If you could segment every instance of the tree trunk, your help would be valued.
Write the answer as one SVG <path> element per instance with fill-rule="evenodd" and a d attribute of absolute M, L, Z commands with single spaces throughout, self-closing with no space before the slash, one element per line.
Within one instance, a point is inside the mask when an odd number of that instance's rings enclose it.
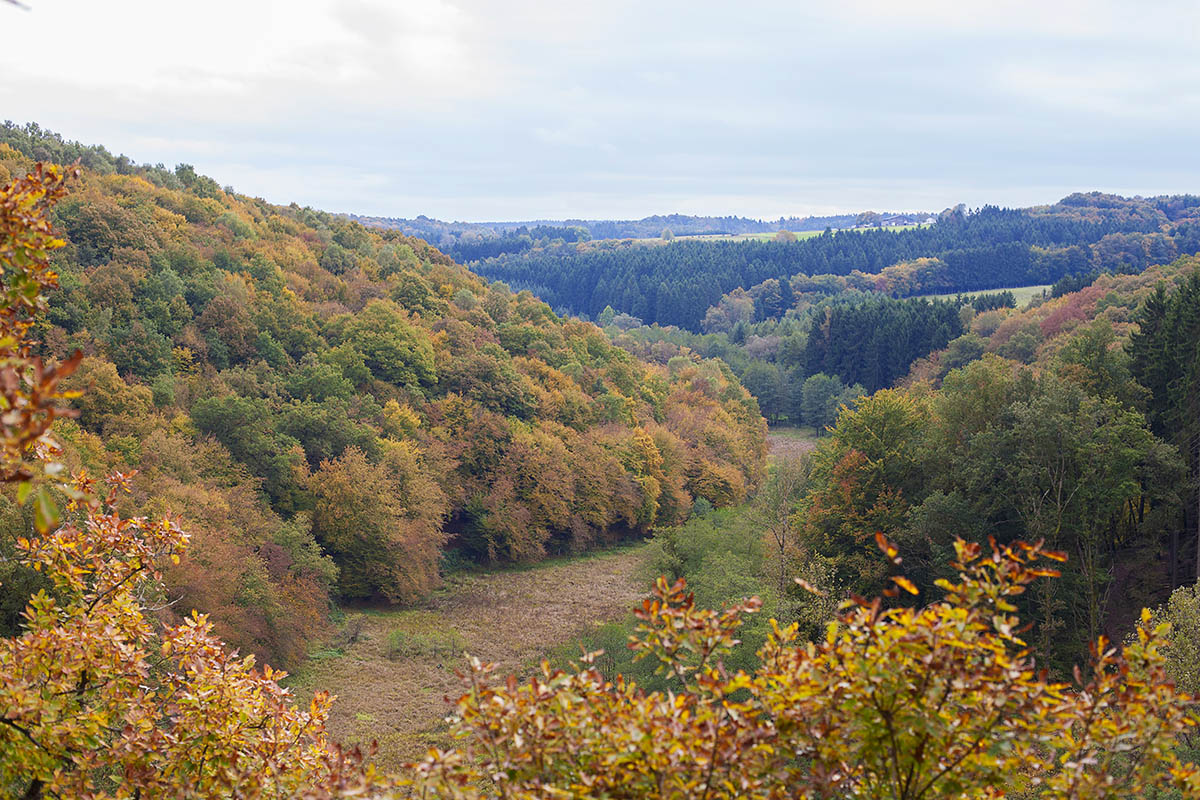
<path fill-rule="evenodd" d="M 1170 533 L 1169 550 L 1169 574 L 1170 590 L 1172 593 L 1178 585 L 1178 559 L 1179 537 L 1179 529 L 1173 526 Z"/>
<path fill-rule="evenodd" d="M 1197 534 L 1197 558 L 1195 571 L 1197 580 L 1200 581 L 1200 437 L 1197 437 L 1196 444 L 1196 451 L 1192 475 L 1195 482 L 1196 490 L 1196 512 L 1195 519 Z"/>

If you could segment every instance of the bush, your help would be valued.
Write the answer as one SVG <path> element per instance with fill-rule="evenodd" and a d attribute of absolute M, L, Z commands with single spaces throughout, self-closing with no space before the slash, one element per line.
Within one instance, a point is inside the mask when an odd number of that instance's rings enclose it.
<path fill-rule="evenodd" d="M 414 633 L 397 628 L 388 635 L 386 651 L 388 657 L 392 659 L 423 657 L 453 657 L 461 655 L 467 647 L 463 636 L 453 629 Z"/>

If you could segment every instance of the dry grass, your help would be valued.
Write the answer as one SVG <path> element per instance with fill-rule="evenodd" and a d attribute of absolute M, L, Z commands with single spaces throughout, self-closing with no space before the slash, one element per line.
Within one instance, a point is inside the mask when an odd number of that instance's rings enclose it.
<path fill-rule="evenodd" d="M 641 599 L 647 588 L 637 575 L 646 550 L 641 546 L 524 570 L 456 576 L 422 608 L 402 611 L 366 611 L 359 638 L 338 651 L 325 649 L 288 682 L 300 698 L 322 688 L 338 695 L 328 729 L 335 739 L 346 744 L 365 746 L 378 741 L 377 764 L 392 769 L 422 754 L 432 744 L 446 745 L 446 717 L 452 710 L 447 698 L 456 698 L 462 691 L 454 670 L 462 667 L 462 655 L 450 656 L 441 647 L 411 648 L 409 654 L 389 659 L 389 639 L 464 641 L 468 653 L 499 664 L 502 672 L 525 673 L 547 653 L 573 639 L 587 627 L 622 617 Z"/>
<path fill-rule="evenodd" d="M 921 295 L 914 299 L 920 298 L 932 300 L 938 299 L 943 300 L 950 300 L 961 295 L 968 297 L 973 297 L 983 294 L 991 294 L 1008 291 L 1013 293 L 1017 309 L 1024 309 L 1034 298 L 1041 298 L 1044 293 L 1048 294 L 1053 285 L 1037 285 L 1021 287 L 1004 287 L 975 292 L 955 293 L 948 293 Z"/>
<path fill-rule="evenodd" d="M 767 437 L 770 457 L 774 459 L 783 458 L 794 458 L 812 450 L 817 446 L 818 438 L 815 429 L 808 427 L 797 428 L 783 427 L 769 429 Z"/>

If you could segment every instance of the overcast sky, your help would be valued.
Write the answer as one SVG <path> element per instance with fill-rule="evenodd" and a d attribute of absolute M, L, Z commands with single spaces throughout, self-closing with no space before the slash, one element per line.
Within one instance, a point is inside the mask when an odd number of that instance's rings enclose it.
<path fill-rule="evenodd" d="M 1196 0 L 1012 0 L 791 0 L 787 2 L 447 0 L 27 0 L 31 12 L 0 3 L 0 118 L 32 122 L 145 162 L 187 163 L 244 193 L 336 211 L 471 220 L 583 217 L 634 218 L 656 213 L 734 214 L 765 218 L 849 210 L 939 210 L 954 203 L 1024 205 L 1050 202 L 1071 191 L 1095 189 L 1132 194 L 1200 192 L 1200 7 Z"/>

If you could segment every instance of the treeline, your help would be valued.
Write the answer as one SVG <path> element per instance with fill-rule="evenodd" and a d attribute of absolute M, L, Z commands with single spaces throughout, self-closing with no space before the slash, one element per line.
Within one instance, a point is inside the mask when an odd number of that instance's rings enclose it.
<path fill-rule="evenodd" d="M 674 235 L 731 235 L 788 231 L 814 231 L 855 226 L 863 215 L 782 217 L 772 222 L 733 216 L 656 215 L 636 220 L 543 220 L 519 222 L 448 222 L 423 216 L 412 219 L 350 215 L 351 218 L 369 227 L 397 230 L 407 235 L 422 239 L 463 261 L 472 261 L 508 253 L 520 253 L 530 249 L 530 242 L 542 242 L 542 247 L 560 238 L 567 243 L 592 239 L 636 239 L 659 238 L 667 231 Z M 927 214 L 880 214 L 868 212 L 866 216 L 877 224 L 911 224 L 926 220 Z M 565 229 L 576 229 L 586 235 L 572 234 Z"/>
<path fill-rule="evenodd" d="M 679 240 L 655 245 L 608 242 L 542 248 L 481 261 L 474 267 L 481 275 L 532 290 L 553 306 L 594 318 L 607 306 L 650 322 L 699 330 L 707 309 L 718 304 L 723 294 L 775 278 L 795 292 L 809 291 L 805 278 L 823 276 L 829 290 L 836 291 L 839 285 L 899 295 L 986 290 L 1002 287 L 1053 283 L 1063 276 L 1097 268 L 1128 272 L 1200 250 L 1200 226 L 1192 218 L 1198 207 L 1187 197 L 1124 200 L 1107 195 L 1074 195 L 1051 207 L 1017 210 L 986 206 L 970 214 L 958 209 L 943 214 L 934 225 L 898 230 L 876 229 L 831 232 L 793 242 Z M 911 267 L 899 267 L 919 259 L 932 259 L 920 265 L 928 272 L 913 279 Z"/>
<path fill-rule="evenodd" d="M 188 167 L 149 167 L 30 128 L 0 128 L 0 184 L 31 169 L 33 157 L 80 159 L 89 165 L 54 211 L 55 227 L 68 243 L 53 256 L 61 283 L 38 330 L 41 355 L 58 359 L 78 348 L 86 355 L 69 388 L 87 390 L 78 402 L 79 419 L 59 426 L 68 465 L 95 475 L 138 468 L 129 502 L 144 510 L 178 512 L 192 538 L 191 557 L 166 573 L 173 615 L 204 609 L 227 640 L 276 664 L 295 664 L 323 628 L 332 597 L 412 601 L 432 589 L 446 563 L 527 560 L 647 532 L 654 526 L 684 519 L 699 499 L 720 507 L 746 498 L 764 474 L 765 426 L 755 402 L 722 362 L 683 358 L 668 367 L 642 364 L 589 323 L 560 318 L 532 295 L 482 281 L 422 241 L 297 206 L 280 207 L 229 192 Z M 29 510 L 0 498 L 0 580 L 5 585 L 2 630 L 14 630 L 21 600 L 39 581 L 8 557 Z"/>
<path fill-rule="evenodd" d="M 964 333 L 964 321 L 977 313 L 1016 306 L 1012 292 L 989 293 L 946 300 L 894 299 L 874 294 L 849 291 L 794 310 L 787 318 L 751 322 L 749 309 L 754 300 L 743 294 L 733 299 L 748 313 L 729 330 L 699 335 L 676 327 L 648 326 L 631 317 L 605 312 L 600 317 L 618 344 L 644 359 L 665 363 L 680 352 L 725 360 L 755 397 L 769 422 L 813 426 L 819 431 L 834 422 L 839 404 L 852 402 L 856 396 L 885 388 L 907 375 L 913 363 L 945 347 Z M 738 307 L 724 309 L 736 315 Z"/>
<path fill-rule="evenodd" d="M 587 241 L 592 237 L 585 227 L 575 225 L 561 226 L 541 224 L 530 227 L 523 225 L 494 236 L 484 236 L 475 231 L 469 231 L 436 245 L 457 261 L 464 263 L 495 257 L 509 253 L 522 253 L 537 247 L 543 247 Z"/>

